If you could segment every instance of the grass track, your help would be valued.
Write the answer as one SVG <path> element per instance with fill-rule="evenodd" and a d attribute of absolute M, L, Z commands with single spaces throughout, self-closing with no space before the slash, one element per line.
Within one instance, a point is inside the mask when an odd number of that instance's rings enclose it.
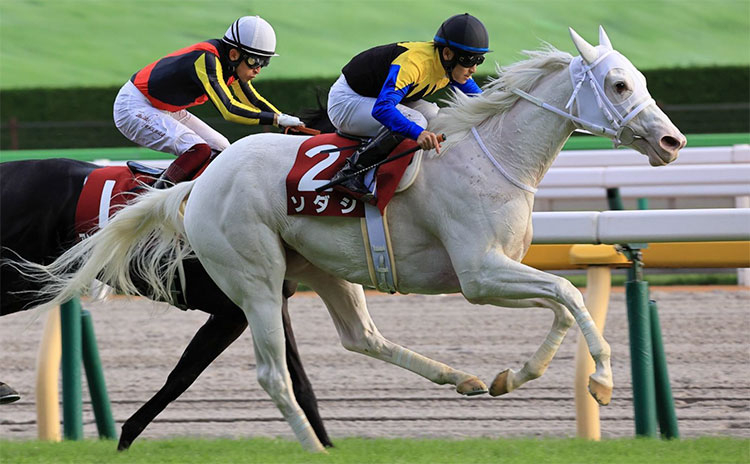
<path fill-rule="evenodd" d="M 19 464 L 36 463 L 208 463 L 321 463 L 330 464 L 347 463 L 411 463 L 415 464 L 466 463 L 540 464 L 545 463 L 647 463 L 651 464 L 746 463 L 750 460 L 750 440 L 731 438 L 707 438 L 667 441 L 643 439 L 622 439 L 591 442 L 574 439 L 475 439 L 458 441 L 444 440 L 402 440 L 349 438 L 336 441 L 337 446 L 326 455 L 315 455 L 304 452 L 296 442 L 274 439 L 255 438 L 246 440 L 193 440 L 183 439 L 164 441 L 141 440 L 126 453 L 117 453 L 113 441 L 88 441 L 53 443 L 31 441 L 27 442 L 0 441 L 0 461 Z"/>
<path fill-rule="evenodd" d="M 572 53 L 574 49 L 566 28 L 570 25 L 590 41 L 595 43 L 598 24 L 605 25 L 616 48 L 630 58 L 639 69 L 721 64 L 750 65 L 750 3 L 746 0 L 493 0 L 288 0 L 266 1 L 228 0 L 213 3 L 206 0 L 0 0 L 0 88 L 64 87 L 120 85 L 137 70 L 165 54 L 202 40 L 220 37 L 235 18 L 256 13 L 268 19 L 277 31 L 279 56 L 263 75 L 274 78 L 334 77 L 353 55 L 371 46 L 401 40 L 430 40 L 439 24 L 451 14 L 469 12 L 483 19 L 490 33 L 492 53 L 488 54 L 489 62 L 511 63 L 519 60 L 522 49 L 539 49 L 541 39 Z M 492 66 L 486 64 L 479 72 L 492 73 Z"/>

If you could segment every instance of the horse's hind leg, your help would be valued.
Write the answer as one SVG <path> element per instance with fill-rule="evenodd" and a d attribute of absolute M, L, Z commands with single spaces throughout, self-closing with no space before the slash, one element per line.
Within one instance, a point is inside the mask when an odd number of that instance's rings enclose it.
<path fill-rule="evenodd" d="M 285 357 L 285 345 L 280 307 L 282 302 L 276 292 L 266 292 L 262 291 L 253 291 L 253 301 L 242 301 L 241 305 L 244 309 L 251 328 L 256 357 L 258 381 L 279 409 L 304 448 L 309 451 L 323 451 L 324 447 L 313 431 L 309 422 L 296 400 L 290 378 Z"/>
<path fill-rule="evenodd" d="M 307 376 L 302 364 L 302 361 L 298 351 L 288 311 L 287 298 L 293 294 L 296 288 L 296 282 L 293 289 L 289 290 L 289 281 L 285 281 L 284 301 L 282 311 L 282 315 L 285 333 L 286 347 L 286 355 L 287 367 L 291 378 L 294 394 L 297 401 L 304 412 L 309 422 L 323 446 L 330 447 L 334 446 L 329 437 L 319 413 L 317 400 L 310 381 Z"/>
<path fill-rule="evenodd" d="M 247 320 L 240 308 L 234 310 L 211 316 L 193 338 L 162 388 L 145 404 L 123 424 L 117 450 L 127 450 L 132 443 L 166 406 L 179 397 L 216 358 L 243 333 L 247 325 Z M 299 356 L 288 312 L 287 299 L 295 292 L 296 284 L 285 282 L 282 313 L 286 342 L 286 356 L 294 391 L 300 405 L 319 439 L 324 446 L 333 447 L 319 414 L 316 397 L 310 382 L 306 375 Z"/>
<path fill-rule="evenodd" d="M 200 328 L 187 347 L 174 369 L 169 375 L 165 384 L 159 391 L 123 424 L 120 439 L 118 445 L 118 450 L 128 449 L 132 443 L 153 420 L 159 414 L 173 401 L 178 398 L 217 357 L 242 334 L 247 326 L 247 321 L 243 313 L 238 310 L 233 314 L 211 315 L 205 324 Z"/>
<path fill-rule="evenodd" d="M 307 283 L 319 294 L 324 301 L 332 317 L 342 343 L 346 349 L 370 356 L 396 365 L 416 373 L 437 384 L 451 384 L 456 386 L 457 392 L 466 395 L 474 395 L 487 393 L 487 386 L 475 376 L 455 369 L 442 363 L 435 361 L 388 340 L 382 336 L 369 315 L 362 287 L 334 277 L 308 265 L 299 276 L 300 281 Z"/>

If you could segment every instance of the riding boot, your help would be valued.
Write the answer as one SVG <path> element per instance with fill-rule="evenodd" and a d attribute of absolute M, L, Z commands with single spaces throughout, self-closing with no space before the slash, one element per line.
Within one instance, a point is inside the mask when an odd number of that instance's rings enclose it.
<path fill-rule="evenodd" d="M 346 178 L 343 182 L 333 187 L 333 189 L 359 200 L 375 204 L 376 198 L 364 183 L 365 171 L 355 175 L 353 174 L 367 168 L 387 158 L 391 151 L 403 141 L 405 137 L 384 128 L 378 135 L 348 158 L 345 165 L 330 181 L 334 182 Z"/>
<path fill-rule="evenodd" d="M 162 174 L 152 186 L 156 189 L 162 189 L 167 188 L 177 183 L 189 180 L 194 176 L 211 157 L 212 154 L 210 146 L 204 143 L 195 145 L 179 156 Z"/>

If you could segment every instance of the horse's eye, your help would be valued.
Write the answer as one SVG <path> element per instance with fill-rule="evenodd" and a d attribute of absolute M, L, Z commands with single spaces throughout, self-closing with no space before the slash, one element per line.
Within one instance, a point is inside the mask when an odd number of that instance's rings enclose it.
<path fill-rule="evenodd" d="M 623 93 L 626 89 L 627 91 L 627 86 L 624 81 L 619 81 L 615 83 L 615 87 L 618 93 Z"/>

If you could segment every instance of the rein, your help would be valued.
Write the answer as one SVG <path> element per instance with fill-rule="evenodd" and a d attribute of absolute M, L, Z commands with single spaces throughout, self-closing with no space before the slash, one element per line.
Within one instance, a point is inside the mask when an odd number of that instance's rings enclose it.
<path fill-rule="evenodd" d="M 291 126 L 284 129 L 284 134 L 289 134 L 289 132 L 296 132 L 308 135 L 318 135 L 322 132 L 320 130 L 309 128 L 305 126 Z"/>
<path fill-rule="evenodd" d="M 514 177 L 504 169 L 500 163 L 496 160 L 488 150 L 475 127 L 472 127 L 471 131 L 481 149 L 490 160 L 492 163 L 500 172 L 505 178 L 515 186 L 534 195 L 538 189 L 522 182 Z"/>

